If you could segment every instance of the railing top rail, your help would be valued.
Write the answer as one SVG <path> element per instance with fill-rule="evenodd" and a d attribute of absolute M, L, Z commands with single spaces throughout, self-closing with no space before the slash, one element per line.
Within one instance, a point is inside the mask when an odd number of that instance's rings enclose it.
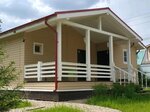
<path fill-rule="evenodd" d="M 133 67 L 131 68 L 134 69 L 136 71 L 141 73 L 142 74 L 147 76 L 146 73 L 143 72 Z"/>
<path fill-rule="evenodd" d="M 123 72 L 124 72 L 129 75 L 132 76 L 131 74 L 124 70 L 116 66 L 113 66 L 116 68 Z"/>
<path fill-rule="evenodd" d="M 111 68 L 110 66 L 105 65 L 101 65 L 91 64 L 91 67 L 100 67 Z"/>

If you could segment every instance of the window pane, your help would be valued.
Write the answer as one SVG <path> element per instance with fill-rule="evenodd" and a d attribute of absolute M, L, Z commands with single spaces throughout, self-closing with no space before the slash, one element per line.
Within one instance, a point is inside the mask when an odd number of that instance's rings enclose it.
<path fill-rule="evenodd" d="M 41 51 L 40 46 L 39 45 L 35 45 L 35 51 L 36 53 L 40 53 Z"/>

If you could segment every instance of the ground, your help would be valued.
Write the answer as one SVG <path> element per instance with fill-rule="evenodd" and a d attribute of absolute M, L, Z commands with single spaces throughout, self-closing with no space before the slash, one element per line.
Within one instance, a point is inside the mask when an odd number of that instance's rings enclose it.
<path fill-rule="evenodd" d="M 79 108 L 85 111 L 86 112 L 120 112 L 120 111 L 113 109 L 103 107 L 90 105 L 86 104 L 84 104 L 84 101 L 86 100 L 77 100 L 66 102 L 56 102 L 46 101 L 42 101 L 30 100 L 28 100 L 32 103 L 33 107 L 30 107 L 22 109 L 14 109 L 9 112 L 17 112 L 15 111 L 20 112 L 32 111 L 32 110 L 41 108 L 41 109 L 60 105 L 71 106 L 77 108 Z"/>

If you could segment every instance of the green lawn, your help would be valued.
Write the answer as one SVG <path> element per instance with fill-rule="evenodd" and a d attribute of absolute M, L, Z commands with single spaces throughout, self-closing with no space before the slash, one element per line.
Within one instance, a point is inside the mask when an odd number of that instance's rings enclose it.
<path fill-rule="evenodd" d="M 121 98 L 105 97 L 107 96 L 101 97 L 93 97 L 90 99 L 89 99 L 87 103 L 89 104 L 101 106 L 108 107 L 120 110 L 123 112 L 150 112 L 150 95 L 142 95 L 144 96 L 140 96 L 136 98 L 131 99 L 125 98 Z"/>
<path fill-rule="evenodd" d="M 26 101 L 22 101 L 18 104 L 20 105 L 18 105 L 14 108 L 22 108 L 27 107 L 31 107 L 32 105 L 30 102 Z"/>
<path fill-rule="evenodd" d="M 40 110 L 36 110 L 32 112 L 85 112 L 83 110 L 76 108 L 65 106 L 61 105 L 63 106 L 58 106 L 46 109 Z"/>

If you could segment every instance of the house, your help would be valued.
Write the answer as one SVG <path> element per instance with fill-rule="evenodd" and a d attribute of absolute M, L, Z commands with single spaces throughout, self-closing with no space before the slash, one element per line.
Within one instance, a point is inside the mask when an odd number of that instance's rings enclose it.
<path fill-rule="evenodd" d="M 144 72 L 148 79 L 149 77 L 150 79 L 150 45 L 148 45 L 147 44 L 146 49 L 143 49 L 139 52 L 144 55 L 142 56 L 144 57 L 138 57 L 142 59 L 141 64 L 139 66 L 140 70 Z M 140 54 L 139 53 L 139 55 L 140 55 Z"/>
<path fill-rule="evenodd" d="M 110 85 L 113 83 L 118 83 L 122 84 L 127 82 L 138 83 L 137 71 L 134 75 L 133 71 L 137 70 L 136 55 L 136 51 L 143 48 L 144 46 L 141 42 L 142 38 L 134 31 L 114 13 L 111 9 L 107 8 L 99 8 L 97 9 L 93 9 L 79 10 L 56 12 L 55 13 L 39 19 L 17 27 L 1 33 L 0 35 L 1 43 L 3 47 L 9 56 L 7 60 L 5 60 L 6 65 L 10 61 L 15 61 L 17 69 L 22 71 L 17 82 L 25 82 L 24 87 L 20 90 L 27 94 L 29 98 L 35 99 L 52 100 L 58 101 L 59 100 L 79 98 L 89 95 L 92 90 L 92 86 L 99 84 L 106 84 Z"/>

